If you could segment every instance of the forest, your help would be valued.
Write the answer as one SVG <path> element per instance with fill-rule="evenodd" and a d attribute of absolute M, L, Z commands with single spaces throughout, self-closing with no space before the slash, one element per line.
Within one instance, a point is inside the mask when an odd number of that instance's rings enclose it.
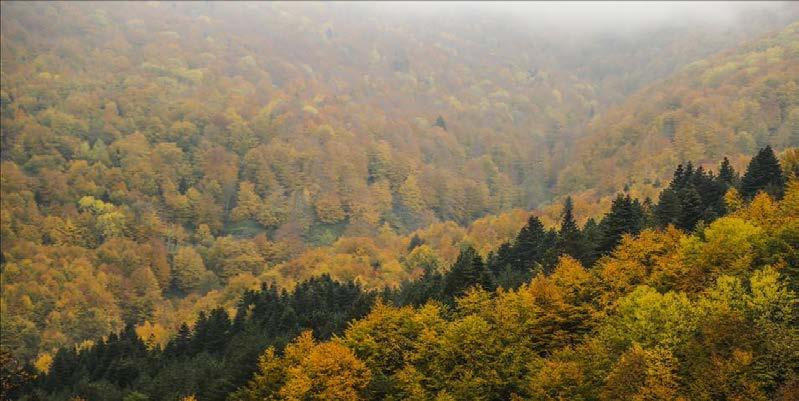
<path fill-rule="evenodd" d="M 126 401 L 287 400 L 799 400 L 799 7 L 790 2 L 741 5 L 717 14 L 638 22 L 629 30 L 546 20 L 524 11 L 478 4 L 455 9 L 385 3 L 151 2 L 1 2 L 0 19 L 0 400 Z"/>
<path fill-rule="evenodd" d="M 742 177 L 723 159 L 717 174 L 681 164 L 655 204 L 618 193 L 610 209 L 597 224 L 591 219 L 581 227 L 575 222 L 571 200 L 567 197 L 558 229 L 545 229 L 539 217 L 531 216 L 513 240 L 504 243 L 484 258 L 470 244 L 462 247 L 454 263 L 444 271 L 431 262 L 419 278 L 379 290 L 370 290 L 354 282 L 338 282 L 326 275 L 302 281 L 290 291 L 266 284 L 243 294 L 232 317 L 223 307 L 200 313 L 192 326 L 184 323 L 162 348 L 153 336 L 143 338 L 132 324 L 89 345 L 59 349 L 45 373 L 37 375 L 31 366 L 16 368 L 17 390 L 30 393 L 26 399 L 146 400 L 150 399 L 259 400 L 335 399 L 340 400 L 535 400 L 702 399 L 793 400 L 799 391 L 799 164 L 784 172 L 769 146 L 753 157 Z M 414 236 L 409 247 L 422 249 L 424 241 Z"/>

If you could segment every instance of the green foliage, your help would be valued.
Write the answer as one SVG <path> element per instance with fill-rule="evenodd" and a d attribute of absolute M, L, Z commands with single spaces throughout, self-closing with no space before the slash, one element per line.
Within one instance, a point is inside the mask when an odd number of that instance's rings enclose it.
<path fill-rule="evenodd" d="M 482 258 L 473 247 L 467 246 L 462 251 L 446 276 L 443 283 L 443 297 L 449 299 L 462 295 L 469 288 L 473 286 L 478 286 L 487 289 L 493 289 L 492 278 Z"/>
<path fill-rule="evenodd" d="M 708 223 L 726 212 L 726 205 L 723 200 L 727 190 L 736 186 L 738 182 L 737 175 L 726 157 L 719 166 L 719 175 L 715 176 L 712 171 L 706 171 L 701 167 L 694 169 L 690 162 L 684 167 L 680 164 L 674 172 L 674 177 L 669 186 L 660 195 L 658 203 L 654 209 L 654 219 L 657 226 L 664 228 L 670 224 L 682 229 L 690 231 L 701 221 Z"/>
<path fill-rule="evenodd" d="M 560 228 L 558 232 L 558 246 L 560 254 L 565 254 L 582 261 L 586 261 L 588 256 L 587 254 L 586 243 L 583 238 L 583 234 L 577 224 L 574 216 L 573 203 L 571 197 L 567 197 L 564 204 L 561 220 Z"/>
<path fill-rule="evenodd" d="M 690 333 L 695 330 L 696 323 L 691 304 L 686 294 L 671 293 L 661 294 L 648 286 L 640 286 L 627 296 L 619 300 L 615 308 L 615 316 L 609 319 L 600 332 L 604 340 L 614 349 L 627 349 L 635 343 L 645 347 L 661 347 L 672 351 L 683 346 Z"/>
<path fill-rule="evenodd" d="M 766 192 L 770 195 L 779 199 L 783 196 L 783 190 L 785 183 L 785 179 L 781 168 L 779 162 L 770 146 L 767 146 L 759 151 L 757 155 L 751 160 L 741 181 L 741 194 L 746 198 L 751 199 L 761 190 Z"/>
<path fill-rule="evenodd" d="M 640 203 L 637 199 L 633 200 L 629 195 L 618 194 L 616 198 L 612 203 L 610 212 L 602 219 L 598 226 L 599 232 L 599 236 L 596 251 L 601 254 L 609 253 L 620 241 L 623 234 L 637 234 L 644 228 L 645 220 L 644 211 Z"/>

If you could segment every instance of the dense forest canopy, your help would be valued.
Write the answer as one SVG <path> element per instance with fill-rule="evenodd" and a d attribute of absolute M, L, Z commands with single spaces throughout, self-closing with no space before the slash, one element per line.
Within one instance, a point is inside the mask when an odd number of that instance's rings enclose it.
<path fill-rule="evenodd" d="M 537 216 L 531 216 L 517 235 L 484 258 L 471 244 L 462 246 L 455 262 L 446 270 L 429 264 L 421 277 L 378 291 L 332 280 L 328 275 L 304 280 L 289 292 L 266 284 L 244 293 L 231 315 L 222 307 L 199 313 L 195 324 L 185 324 L 161 347 L 153 334 L 144 338 L 133 325 L 90 344 L 61 348 L 48 363 L 46 374 L 14 365 L 12 394 L 28 394 L 27 398 L 112 400 L 121 399 L 285 400 L 310 399 L 379 400 L 390 399 L 517 400 L 723 399 L 792 400 L 799 389 L 799 208 L 799 179 L 781 169 L 768 146 L 752 159 L 741 179 L 725 158 L 717 174 L 679 165 L 669 186 L 680 207 L 670 207 L 672 196 L 665 191 L 652 208 L 621 193 L 598 224 L 576 225 L 568 198 L 558 228 L 546 230 Z M 706 200 L 696 196 L 695 184 L 722 189 Z M 693 221 L 696 213 L 720 206 L 719 213 Z M 694 224 L 681 230 L 662 216 Z M 424 240 L 414 236 L 408 247 L 425 248 Z M 747 184 L 755 189 L 756 196 L 746 196 Z"/>
<path fill-rule="evenodd" d="M 0 7 L 0 339 L 2 398 L 111 400 L 400 399 L 430 400 L 797 399 L 797 182 L 799 160 L 799 7 L 792 3 L 722 5 L 632 4 L 620 9 L 607 4 L 474 4 L 190 2 L 1 2 Z"/>

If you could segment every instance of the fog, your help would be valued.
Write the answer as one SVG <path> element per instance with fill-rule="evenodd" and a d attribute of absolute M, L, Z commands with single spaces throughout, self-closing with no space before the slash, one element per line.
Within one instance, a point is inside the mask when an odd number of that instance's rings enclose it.
<path fill-rule="evenodd" d="M 365 3 L 351 2 L 333 3 L 340 7 L 353 7 L 368 8 L 397 17 L 445 17 L 466 16 L 477 18 L 484 16 L 507 18 L 536 27 L 589 33 L 599 31 L 627 32 L 631 30 L 656 28 L 664 25 L 699 24 L 727 27 L 734 23 L 744 22 L 750 13 L 786 13 L 794 15 L 799 14 L 799 4 L 791 2 L 723 2 L 702 1 L 698 2 L 671 2 L 619 1 L 597 2 L 590 1 L 562 2 L 553 1 L 537 2 L 396 2 Z"/>

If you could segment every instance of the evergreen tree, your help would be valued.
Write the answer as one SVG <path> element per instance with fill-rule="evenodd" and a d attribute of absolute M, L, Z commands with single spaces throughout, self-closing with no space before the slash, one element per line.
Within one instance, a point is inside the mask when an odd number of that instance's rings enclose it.
<path fill-rule="evenodd" d="M 545 267 L 554 265 L 557 258 L 557 233 L 553 231 L 549 231 L 545 230 L 543 224 L 537 216 L 531 216 L 528 220 L 527 224 L 519 233 L 513 246 L 513 250 L 511 254 L 511 265 L 513 270 L 525 272 L 530 270 L 537 263 Z"/>
<path fill-rule="evenodd" d="M 206 343 L 206 349 L 210 351 L 217 351 L 222 349 L 231 326 L 231 320 L 227 312 L 222 308 L 217 308 L 211 311 L 209 319 L 208 339 Z"/>
<path fill-rule="evenodd" d="M 694 175 L 694 168 L 692 162 L 688 161 L 686 164 L 683 174 L 680 180 L 679 179 L 676 185 L 680 187 L 684 187 L 690 182 Z"/>
<path fill-rule="evenodd" d="M 417 247 L 424 244 L 424 240 L 422 240 L 415 232 L 410 241 L 407 249 L 409 252 L 416 248 Z"/>
<path fill-rule="evenodd" d="M 655 223 L 659 227 L 664 228 L 670 224 L 674 224 L 676 225 L 680 215 L 680 199 L 677 195 L 677 192 L 670 188 L 666 188 L 660 194 L 660 198 L 656 207 L 655 208 Z"/>
<path fill-rule="evenodd" d="M 675 170 L 672 180 L 669 185 L 673 188 L 682 186 L 684 182 L 685 170 L 682 164 L 679 164 Z"/>
<path fill-rule="evenodd" d="M 501 271 L 507 268 L 511 268 L 512 260 L 513 244 L 506 242 L 501 244 L 497 250 L 489 254 L 487 262 L 489 268 L 495 276 Z"/>
<path fill-rule="evenodd" d="M 432 299 L 437 299 L 442 295 L 443 291 L 442 287 L 443 283 L 443 277 L 438 271 L 425 270 L 424 274 L 420 279 L 404 281 L 400 284 L 398 290 L 393 290 L 387 287 L 382 294 L 382 298 L 393 300 L 395 304 L 402 305 L 412 305 L 417 306 L 422 305 Z"/>
<path fill-rule="evenodd" d="M 62 388 L 73 380 L 73 375 L 77 369 L 78 361 L 77 353 L 74 347 L 65 347 L 58 350 L 51 363 L 47 377 L 45 378 L 43 387 L 51 391 L 54 391 Z"/>
<path fill-rule="evenodd" d="M 446 131 L 447 131 L 447 128 L 446 123 L 442 116 L 440 115 L 439 115 L 436 120 L 434 124 L 434 126 L 440 127 L 441 128 Z"/>
<path fill-rule="evenodd" d="M 653 228 L 657 226 L 655 222 L 655 205 L 653 205 L 652 198 L 646 197 L 642 204 L 642 208 L 644 216 L 644 220 L 643 225 L 644 228 Z"/>
<path fill-rule="evenodd" d="M 492 279 L 481 257 L 472 246 L 466 246 L 460 253 L 456 261 L 444 279 L 443 288 L 443 299 L 452 299 L 463 294 L 469 287 L 478 286 L 491 290 L 493 287 Z"/>
<path fill-rule="evenodd" d="M 558 250 L 560 254 L 567 254 L 579 260 L 583 259 L 584 250 L 584 246 L 581 232 L 575 221 L 573 213 L 573 203 L 571 197 L 567 197 L 564 202 L 560 228 L 558 235 Z"/>
<path fill-rule="evenodd" d="M 658 204 L 654 208 L 654 226 L 664 228 L 670 224 L 685 230 L 692 230 L 700 219 L 708 223 L 714 220 L 726 212 L 724 197 L 727 190 L 737 179 L 734 171 L 728 161 L 721 163 L 720 168 L 721 172 L 717 178 L 712 172 L 707 172 L 701 167 L 694 169 L 690 162 L 685 169 L 681 164 L 675 171 L 674 178 L 668 188 L 664 189 L 659 196 Z"/>
<path fill-rule="evenodd" d="M 781 168 L 779 162 L 770 146 L 767 146 L 760 150 L 756 156 L 752 158 L 741 181 L 741 193 L 744 198 L 751 199 L 761 190 L 778 199 L 782 198 L 786 181 Z"/>
<path fill-rule="evenodd" d="M 677 223 L 677 227 L 686 231 L 692 231 L 695 226 L 703 216 L 703 202 L 697 190 L 690 184 L 686 189 L 682 191 L 680 202 L 680 214 Z"/>
<path fill-rule="evenodd" d="M 190 348 L 190 354 L 196 354 L 205 350 L 205 344 L 207 340 L 208 334 L 208 318 L 204 310 L 199 312 L 198 318 L 195 324 L 194 329 L 194 334 L 191 341 Z"/>
<path fill-rule="evenodd" d="M 720 165 L 719 170 L 718 179 L 720 182 L 725 184 L 728 187 L 726 188 L 738 186 L 739 177 L 737 173 L 732 166 L 727 157 L 724 158 Z"/>
<path fill-rule="evenodd" d="M 190 349 L 189 349 L 192 333 L 188 325 L 184 322 L 180 326 L 176 335 L 167 345 L 164 350 L 165 355 L 172 357 L 188 356 Z"/>
<path fill-rule="evenodd" d="M 108 343 L 108 355 L 110 358 L 103 378 L 117 385 L 122 388 L 126 387 L 135 381 L 142 373 L 146 367 L 141 363 L 147 356 L 147 350 L 146 346 L 136 333 L 134 325 L 128 324 L 119 336 L 111 336 Z"/>
<path fill-rule="evenodd" d="M 611 209 L 604 217 L 600 224 L 600 232 L 598 250 L 600 255 L 606 254 L 612 251 L 619 242 L 623 234 L 637 234 L 643 229 L 645 218 L 643 209 L 639 201 L 631 199 L 630 195 L 624 195 L 620 193 L 612 203 Z"/>
<path fill-rule="evenodd" d="M 513 264 L 513 260 L 515 249 L 513 244 L 507 242 L 500 245 L 496 252 L 489 253 L 487 262 L 488 268 L 492 275 L 497 286 L 507 289 L 516 288 L 529 280 L 531 276 L 535 274 L 534 269 L 526 268 L 523 270 L 514 269 Z"/>
<path fill-rule="evenodd" d="M 332 335 L 341 333 L 349 321 L 366 315 L 375 299 L 376 293 L 364 291 L 355 283 L 338 283 L 326 275 L 299 283 L 293 291 L 278 291 L 275 286 L 263 285 L 260 291 L 247 291 L 241 297 L 235 321 L 244 327 L 234 331 L 226 310 L 219 308 L 208 313 L 200 312 L 193 333 L 188 324 L 183 324 L 164 350 L 149 351 L 130 325 L 122 333 L 111 333 L 106 340 L 99 340 L 92 346 L 78 352 L 73 348 L 62 348 L 54 357 L 49 374 L 42 375 L 35 385 L 40 389 L 54 393 L 84 394 L 84 389 L 95 388 L 100 393 L 85 393 L 87 399 L 118 400 L 133 390 L 147 395 L 152 399 L 178 399 L 179 394 L 195 394 L 197 399 L 219 401 L 226 399 L 226 395 L 245 382 L 250 376 L 258 354 L 266 347 L 272 345 L 280 349 L 304 329 L 311 329 L 319 339 L 329 339 Z M 436 294 L 424 293 L 420 295 L 419 305 L 440 295 L 440 275 L 436 274 L 437 279 L 430 279 Z M 389 290 L 385 299 L 402 299 Z"/>
<path fill-rule="evenodd" d="M 591 267 L 598 258 L 599 257 L 598 252 L 599 241 L 601 234 L 599 226 L 594 218 L 589 218 L 583 227 L 582 231 L 585 250 L 584 257 L 580 260 L 584 266 Z"/>

